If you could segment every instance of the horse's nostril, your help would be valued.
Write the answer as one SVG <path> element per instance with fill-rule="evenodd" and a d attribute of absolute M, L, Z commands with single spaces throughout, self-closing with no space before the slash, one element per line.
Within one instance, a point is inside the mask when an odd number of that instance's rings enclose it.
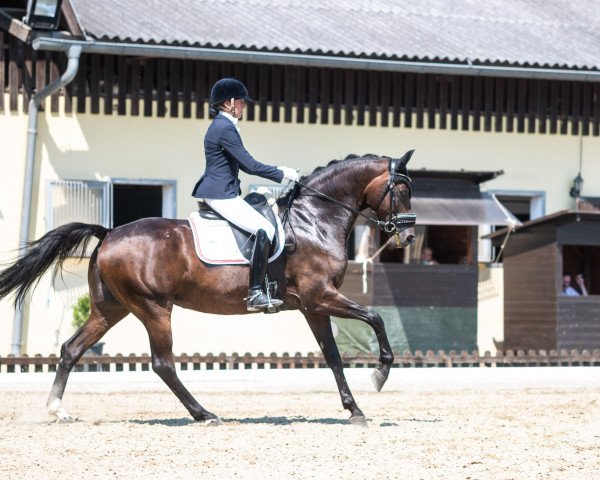
<path fill-rule="evenodd" d="M 413 235 L 408 235 L 406 239 L 407 244 L 409 244 L 409 245 L 413 244 L 415 240 L 415 236 Z"/>

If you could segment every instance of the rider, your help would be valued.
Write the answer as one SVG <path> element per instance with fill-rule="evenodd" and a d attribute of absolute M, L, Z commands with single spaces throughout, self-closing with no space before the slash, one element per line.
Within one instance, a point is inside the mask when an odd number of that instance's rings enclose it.
<path fill-rule="evenodd" d="M 240 181 L 238 177 L 239 170 L 281 183 L 285 179 L 292 181 L 299 181 L 298 171 L 287 167 L 276 167 L 263 164 L 255 160 L 244 147 L 239 133 L 238 120 L 242 119 L 244 110 L 248 102 L 253 102 L 242 82 L 232 78 L 224 78 L 217 81 L 212 88 L 210 96 L 210 113 L 214 118 L 205 135 L 204 146 L 206 161 L 205 172 L 195 186 L 192 195 L 199 199 L 203 199 L 211 208 L 236 226 L 255 235 L 255 241 L 252 254 L 247 302 L 247 310 L 252 311 L 259 311 L 268 307 L 269 299 L 262 288 L 266 274 L 269 252 L 275 233 L 273 225 L 240 197 Z M 276 307 L 282 304 L 281 300 L 271 298 L 271 305 Z"/>

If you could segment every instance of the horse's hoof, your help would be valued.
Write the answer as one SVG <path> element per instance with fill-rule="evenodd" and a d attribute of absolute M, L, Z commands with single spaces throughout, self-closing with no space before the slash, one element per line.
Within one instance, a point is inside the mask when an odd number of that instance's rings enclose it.
<path fill-rule="evenodd" d="M 76 421 L 76 419 L 63 410 L 60 411 L 55 413 L 56 419 L 56 423 L 72 423 Z"/>
<path fill-rule="evenodd" d="M 361 415 L 354 415 L 349 418 L 349 423 L 352 425 L 356 426 L 365 427 L 367 426 L 367 422 L 365 417 Z"/>
<path fill-rule="evenodd" d="M 382 387 L 386 383 L 387 379 L 379 370 L 375 369 L 373 372 L 371 377 L 375 388 L 377 391 L 381 391 Z"/>
<path fill-rule="evenodd" d="M 201 422 L 203 426 L 211 427 L 216 426 L 218 426 L 222 424 L 222 421 L 218 418 L 210 418 Z"/>
<path fill-rule="evenodd" d="M 58 423 L 73 423 L 76 419 L 74 418 L 61 407 L 60 404 L 52 404 L 48 409 L 48 414 Z"/>

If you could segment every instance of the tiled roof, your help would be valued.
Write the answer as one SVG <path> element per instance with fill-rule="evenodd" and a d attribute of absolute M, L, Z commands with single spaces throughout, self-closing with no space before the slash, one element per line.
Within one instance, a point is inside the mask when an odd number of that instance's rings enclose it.
<path fill-rule="evenodd" d="M 82 25 L 91 37 L 107 40 L 287 52 L 435 61 L 599 69 L 600 63 L 600 1 L 592 0 L 280 0 L 71 0 Z"/>

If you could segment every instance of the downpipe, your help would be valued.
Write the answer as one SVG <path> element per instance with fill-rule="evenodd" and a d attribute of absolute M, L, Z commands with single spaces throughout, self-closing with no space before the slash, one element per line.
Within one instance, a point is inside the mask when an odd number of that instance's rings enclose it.
<path fill-rule="evenodd" d="M 76 44 L 65 47 L 68 58 L 68 63 L 64 72 L 60 77 L 44 87 L 30 99 L 28 107 L 28 121 L 26 153 L 20 230 L 19 247 L 26 248 L 29 238 L 30 230 L 32 197 L 35 163 L 39 109 L 44 99 L 56 92 L 73 80 L 77 73 L 82 49 L 81 45 Z M 11 350 L 13 355 L 19 356 L 22 343 L 22 330 L 24 305 L 22 300 L 16 303 L 13 324 L 12 346 Z"/>

